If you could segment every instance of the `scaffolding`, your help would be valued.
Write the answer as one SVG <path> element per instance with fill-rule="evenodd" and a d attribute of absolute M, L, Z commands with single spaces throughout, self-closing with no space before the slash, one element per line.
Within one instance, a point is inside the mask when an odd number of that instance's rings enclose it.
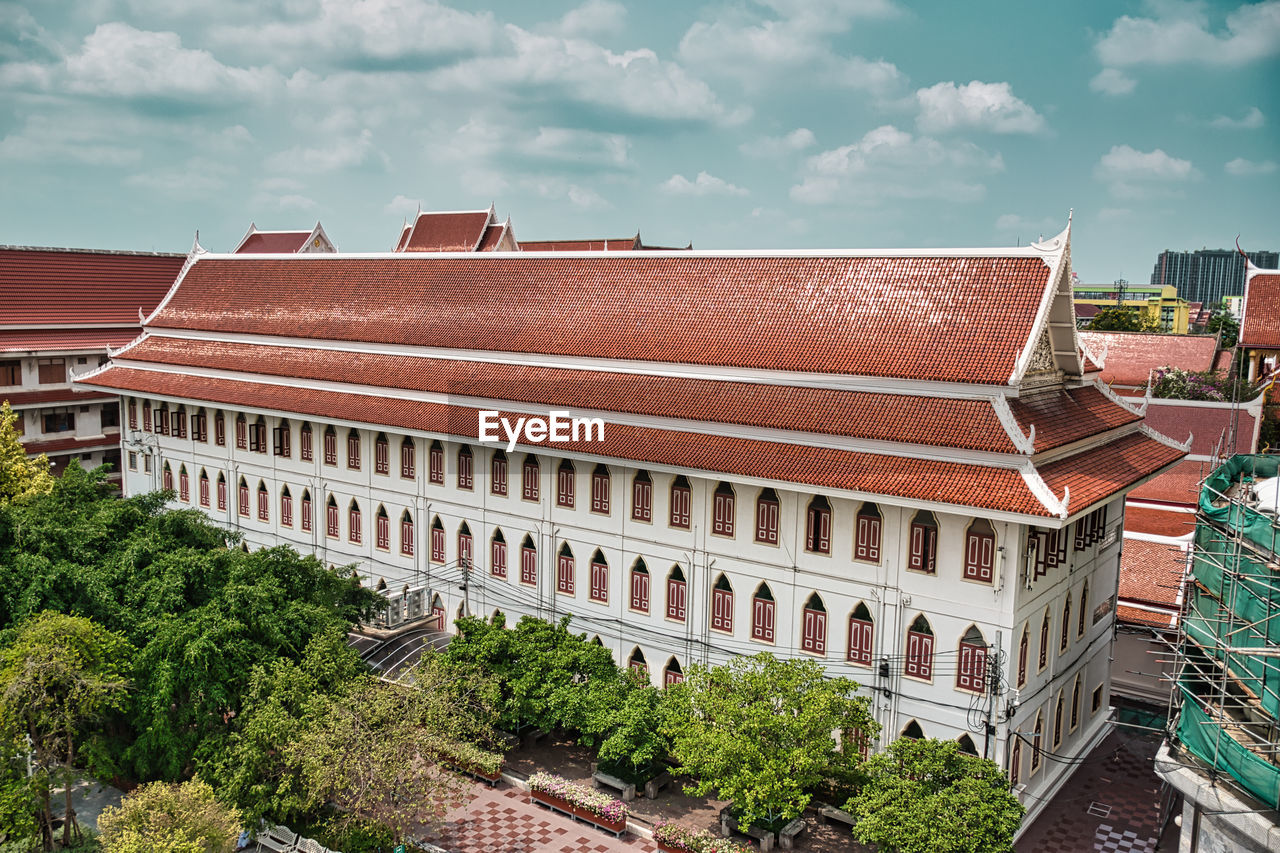
<path fill-rule="evenodd" d="M 1176 653 L 1175 697 L 1180 701 L 1174 729 L 1181 746 L 1206 764 L 1215 779 L 1226 777 L 1271 809 L 1280 805 L 1280 623 L 1280 497 L 1259 499 L 1258 486 L 1280 474 L 1280 456 L 1236 455 L 1225 461 L 1205 480 L 1200 493 L 1191 563 Z"/>

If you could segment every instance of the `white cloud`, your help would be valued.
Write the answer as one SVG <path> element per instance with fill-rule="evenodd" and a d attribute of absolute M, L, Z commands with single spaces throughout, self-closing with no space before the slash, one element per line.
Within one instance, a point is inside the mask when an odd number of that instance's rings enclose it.
<path fill-rule="evenodd" d="M 1136 88 L 1136 81 L 1117 68 L 1105 68 L 1090 80 L 1090 90 L 1108 95 L 1117 96 L 1130 94 Z"/>
<path fill-rule="evenodd" d="M 712 195 L 723 195 L 744 196 L 748 194 L 747 190 L 728 182 L 705 171 L 700 171 L 692 181 L 679 174 L 675 174 L 658 187 L 661 191 L 674 195 L 695 196 L 700 197 Z"/>
<path fill-rule="evenodd" d="M 1249 177 L 1273 174 L 1277 171 L 1277 163 L 1269 160 L 1263 161 L 1252 161 L 1242 158 L 1235 158 L 1225 164 L 1224 169 L 1229 175 L 1240 177 Z"/>
<path fill-rule="evenodd" d="M 765 137 L 740 144 L 738 149 L 746 156 L 758 158 L 779 158 L 809 148 L 817 142 L 813 132 L 806 128 L 799 128 L 781 137 Z"/>
<path fill-rule="evenodd" d="M 600 194 L 591 189 L 578 186 L 570 183 L 567 190 L 567 197 L 574 206 L 583 209 L 602 209 L 612 207 Z"/>
<path fill-rule="evenodd" d="M 970 202 L 982 199 L 986 187 L 978 180 L 980 176 L 1003 170 L 1003 161 L 999 154 L 989 154 L 971 143 L 963 142 L 946 143 L 927 136 L 916 136 L 888 124 L 868 132 L 857 142 L 816 154 L 808 159 L 802 181 L 789 190 L 792 200 L 804 203 L 823 204 L 844 201 L 862 205 L 875 206 L 886 200 L 938 199 L 956 202 Z"/>
<path fill-rule="evenodd" d="M 584 4 L 571 10 L 563 16 L 558 25 L 559 32 L 566 36 L 612 35 L 622 32 L 625 26 L 627 14 L 625 6 L 615 0 L 588 0 Z"/>
<path fill-rule="evenodd" d="M 375 154 L 372 132 L 366 128 L 356 136 L 336 139 L 327 144 L 313 147 L 297 146 L 272 156 L 268 162 L 268 168 L 278 171 L 302 173 L 331 172 L 361 165 Z"/>
<path fill-rule="evenodd" d="M 625 135 L 556 127 L 540 127 L 534 137 L 526 141 L 508 143 L 524 154 L 542 159 L 623 167 L 628 164 L 629 141 Z"/>
<path fill-rule="evenodd" d="M 1263 127 L 1265 123 L 1265 116 L 1257 106 L 1252 106 L 1243 117 L 1236 119 L 1220 114 L 1210 121 L 1210 126 L 1222 129 L 1257 129 Z"/>
<path fill-rule="evenodd" d="M 1226 66 L 1242 65 L 1280 53 L 1280 0 L 1269 0 L 1259 3 L 1242 5 L 1226 15 L 1224 29 L 1212 30 L 1205 4 L 1172 2 L 1149 3 L 1153 17 L 1122 16 L 1115 21 L 1110 30 L 1096 42 L 1095 52 L 1105 67 L 1119 67 L 1191 63 Z"/>
<path fill-rule="evenodd" d="M 1174 157 L 1159 148 L 1144 153 L 1127 145 L 1118 145 L 1102 156 L 1094 171 L 1095 178 L 1109 185 L 1110 192 L 1117 197 L 1137 199 L 1167 197 L 1181 194 L 1176 186 L 1201 177 L 1190 161 Z"/>
<path fill-rule="evenodd" d="M 413 217 L 422 207 L 422 200 L 417 198 L 411 198 L 402 194 L 397 194 L 393 198 L 383 209 L 386 213 L 394 215 L 400 215 L 406 218 Z"/>
<path fill-rule="evenodd" d="M 1063 223 L 1050 217 L 1034 219 L 1017 214 L 1003 214 L 995 221 L 995 230 L 1002 234 L 1011 234 L 1020 235 L 1029 240 L 1036 238 L 1031 235 L 1055 234 L 1062 229 Z"/>
<path fill-rule="evenodd" d="M 958 87 L 954 82 L 942 82 L 915 92 L 920 111 L 917 120 L 918 126 L 926 132 L 937 132 L 957 129 L 972 128 L 999 133 L 1036 133 L 1045 129 L 1044 119 L 1029 105 L 1013 95 L 1010 83 L 987 83 L 976 80 Z"/>

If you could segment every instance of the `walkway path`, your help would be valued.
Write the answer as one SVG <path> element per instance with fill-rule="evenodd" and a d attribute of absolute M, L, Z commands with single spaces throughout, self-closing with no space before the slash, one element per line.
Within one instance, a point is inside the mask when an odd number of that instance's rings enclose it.
<path fill-rule="evenodd" d="M 478 784 L 472 801 L 448 816 L 445 830 L 441 837 L 431 841 L 452 853 L 591 853 L 606 853 L 617 850 L 654 850 L 652 842 L 632 836 L 618 838 L 585 824 L 576 822 L 530 802 L 527 792 L 505 786 L 494 788 Z"/>

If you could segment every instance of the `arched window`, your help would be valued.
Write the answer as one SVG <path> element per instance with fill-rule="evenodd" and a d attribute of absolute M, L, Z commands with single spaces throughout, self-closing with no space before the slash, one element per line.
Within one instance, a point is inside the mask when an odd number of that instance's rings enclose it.
<path fill-rule="evenodd" d="M 384 505 L 379 505 L 375 514 L 375 545 L 378 549 L 385 550 L 390 550 L 390 532 L 389 517 Z"/>
<path fill-rule="evenodd" d="M 682 669 L 676 657 L 672 656 L 669 660 L 664 670 L 663 677 L 663 686 L 668 687 L 683 682 L 684 678 Z"/>
<path fill-rule="evenodd" d="M 469 491 L 473 490 L 474 473 L 473 468 L 473 454 L 469 446 L 464 444 L 460 446 L 458 453 L 457 488 Z"/>
<path fill-rule="evenodd" d="M 265 419 L 259 415 L 255 422 L 249 427 L 249 447 L 250 451 L 264 454 L 268 452 L 266 437 L 267 432 Z"/>
<path fill-rule="evenodd" d="M 561 461 L 557 471 L 557 506 L 572 509 L 575 504 L 575 470 L 573 464 L 566 459 Z"/>
<path fill-rule="evenodd" d="M 575 595 L 574 558 L 568 543 L 563 543 L 557 557 L 556 592 L 562 594 Z"/>
<path fill-rule="evenodd" d="M 404 479 L 414 479 L 416 475 L 416 449 L 415 444 L 412 438 L 406 436 L 402 440 L 400 448 L 400 457 L 401 477 Z"/>
<path fill-rule="evenodd" d="M 280 498 L 280 522 L 282 526 L 288 527 L 292 527 L 293 523 L 293 505 L 291 493 L 287 485 L 282 486 Z"/>
<path fill-rule="evenodd" d="M 1060 634 L 1060 640 L 1059 649 L 1060 653 L 1064 653 L 1067 649 L 1069 641 L 1069 634 L 1071 622 L 1071 612 L 1072 608 L 1071 599 L 1071 593 L 1069 589 L 1064 602 Z"/>
<path fill-rule="evenodd" d="M 445 563 L 445 533 L 443 525 L 440 518 L 437 515 L 432 521 L 430 530 L 431 542 L 431 551 L 430 558 L 432 562 L 439 563 Z"/>
<path fill-rule="evenodd" d="M 859 602 L 852 611 L 849 618 L 849 632 L 848 639 L 847 660 L 851 663 L 867 666 L 871 665 L 874 633 L 874 623 L 869 609 L 865 603 Z"/>
<path fill-rule="evenodd" d="M 126 406 L 128 419 L 128 428 L 135 431 L 138 427 L 138 416 L 136 398 L 128 398 Z"/>
<path fill-rule="evenodd" d="M 257 516 L 260 521 L 269 521 L 269 493 L 264 481 L 260 481 L 257 491 Z"/>
<path fill-rule="evenodd" d="M 770 643 L 774 642 L 775 632 L 775 602 L 767 584 L 763 583 L 756 590 L 752 600 L 752 624 L 751 639 Z"/>
<path fill-rule="evenodd" d="M 1056 699 L 1054 723 L 1053 728 L 1053 748 L 1056 749 L 1060 746 L 1062 740 L 1064 719 L 1064 692 L 1060 689 Z"/>
<path fill-rule="evenodd" d="M 536 547 L 531 537 L 526 534 L 521 545 L 521 570 L 520 579 L 521 583 L 531 586 L 537 586 L 537 558 Z"/>
<path fill-rule="evenodd" d="M 179 475 L 179 499 L 184 502 L 189 502 L 190 497 L 189 480 L 189 476 L 185 464 L 180 466 Z"/>
<path fill-rule="evenodd" d="M 170 416 L 167 403 L 162 403 L 157 411 L 155 423 L 156 427 L 156 433 L 167 436 L 170 434 Z"/>
<path fill-rule="evenodd" d="M 672 482 L 670 501 L 670 527 L 687 530 L 690 528 L 691 487 L 685 475 L 677 475 Z"/>
<path fill-rule="evenodd" d="M 683 623 L 686 618 L 686 580 L 681 568 L 674 564 L 668 575 L 666 587 L 666 618 Z"/>
<path fill-rule="evenodd" d="M 712 629 L 732 634 L 733 626 L 733 590 L 725 575 L 720 574 L 713 587 L 711 604 L 712 616 L 711 625 Z"/>
<path fill-rule="evenodd" d="M 777 545 L 779 532 L 779 501 L 776 491 L 770 487 L 761 490 L 757 499 L 756 512 L 756 524 L 755 541 L 764 544 Z"/>
<path fill-rule="evenodd" d="M 409 511 L 406 510 L 402 513 L 400 527 L 400 554 L 411 557 L 414 553 L 415 542 L 413 517 Z"/>
<path fill-rule="evenodd" d="M 957 671 L 956 684 L 958 689 L 982 693 L 986 691 L 987 663 L 988 647 L 982 634 L 976 626 L 970 626 L 959 643 L 959 663 Z"/>
<path fill-rule="evenodd" d="M 875 563 L 879 563 L 881 556 L 881 544 L 882 516 L 876 505 L 868 502 L 861 505 L 856 516 L 855 534 L 856 532 L 854 559 L 861 561 Z"/>
<path fill-rule="evenodd" d="M 361 439 L 359 431 L 355 429 L 350 429 L 347 436 L 347 468 L 353 470 L 359 470 L 361 466 Z"/>
<path fill-rule="evenodd" d="M 922 728 L 918 722 L 913 719 L 905 725 L 899 737 L 909 739 L 924 739 L 924 734 Z"/>
<path fill-rule="evenodd" d="M 922 510 L 915 514 L 909 528 L 909 550 L 908 569 L 929 574 L 936 574 L 936 562 L 938 531 L 938 526 L 935 516 L 930 512 Z"/>
<path fill-rule="evenodd" d="M 173 414 L 173 433 L 174 437 L 182 439 L 187 438 L 187 413 L 184 405 L 179 405 Z"/>
<path fill-rule="evenodd" d="M 173 475 L 169 462 L 167 460 L 162 467 L 162 488 L 166 490 L 173 490 L 174 486 Z"/>
<path fill-rule="evenodd" d="M 385 433 L 379 433 L 375 439 L 375 474 L 389 475 L 390 468 L 389 455 L 389 443 Z"/>
<path fill-rule="evenodd" d="M 200 506 L 207 508 L 210 506 L 210 489 L 209 478 L 206 471 L 203 468 L 200 473 L 198 486 Z"/>
<path fill-rule="evenodd" d="M 1070 723 L 1070 731 L 1074 732 L 1078 726 L 1079 718 L 1081 694 L 1081 679 L 1079 674 L 1077 674 L 1074 681 L 1071 704 Z"/>
<path fill-rule="evenodd" d="M 643 675 L 647 678 L 648 674 L 648 668 L 646 660 L 641 650 L 637 646 L 629 657 L 628 664 L 628 668 Z"/>
<path fill-rule="evenodd" d="M 324 464 L 336 467 L 337 459 L 336 431 L 332 425 L 326 427 L 323 438 Z"/>
<path fill-rule="evenodd" d="M 437 594 L 433 596 L 431 610 L 432 620 L 435 624 L 435 630 L 440 631 L 445 631 L 446 610 L 443 601 L 440 596 Z"/>
<path fill-rule="evenodd" d="M 491 459 L 491 495 L 506 497 L 508 493 L 508 462 L 504 451 L 498 449 L 493 452 Z"/>
<path fill-rule="evenodd" d="M 525 457 L 522 467 L 522 499 L 537 502 L 540 498 L 540 467 L 537 458 L 530 454 Z"/>
<path fill-rule="evenodd" d="M 652 482 L 649 476 L 644 470 L 637 472 L 633 480 L 632 493 L 632 519 L 636 521 L 650 522 L 652 517 Z"/>
<path fill-rule="evenodd" d="M 827 615 L 822 601 L 819 595 L 815 592 L 809 598 L 802 611 L 802 635 L 801 650 L 816 655 L 825 655 L 826 649 L 827 623 Z"/>
<path fill-rule="evenodd" d="M 300 441 L 300 459 L 303 461 L 313 461 L 313 433 L 311 424 L 304 422 L 301 426 L 299 431 Z"/>
<path fill-rule="evenodd" d="M 273 449 L 274 455 L 284 458 L 291 458 L 291 435 L 292 431 L 291 426 L 286 419 L 281 419 L 273 431 Z"/>
<path fill-rule="evenodd" d="M 362 540 L 362 524 L 361 513 L 357 502 L 353 499 L 349 506 L 349 542 L 359 544 Z"/>
<path fill-rule="evenodd" d="M 643 559 L 638 558 L 632 568 L 630 578 L 630 608 L 635 611 L 648 614 L 649 610 L 650 590 L 650 579 L 648 570 Z"/>
<path fill-rule="evenodd" d="M 219 473 L 217 484 L 217 509 L 225 511 L 227 508 L 228 499 L 227 490 L 227 485 L 225 477 L 222 473 Z"/>
<path fill-rule="evenodd" d="M 590 599 L 598 603 L 608 603 L 608 586 L 609 572 L 607 563 L 601 550 L 597 549 L 593 555 L 590 565 Z"/>
<path fill-rule="evenodd" d="M 301 500 L 301 527 L 302 531 L 309 532 L 313 530 L 313 508 L 311 496 L 308 490 L 304 490 Z"/>
<path fill-rule="evenodd" d="M 1036 773 L 1040 768 L 1042 760 L 1043 741 L 1043 717 L 1042 712 L 1037 712 L 1036 720 L 1033 731 L 1032 742 L 1031 771 L 1032 774 Z"/>
<path fill-rule="evenodd" d="M 1009 771 L 1011 786 L 1018 786 L 1021 771 L 1022 755 L 1022 742 L 1019 735 L 1015 734 L 1012 737 L 1013 743 L 1011 749 L 1011 756 L 1010 760 Z"/>
<path fill-rule="evenodd" d="M 218 446 L 226 446 L 226 434 L 225 417 L 222 411 L 215 412 L 214 422 L 215 444 Z"/>
<path fill-rule="evenodd" d="M 470 569 L 473 565 L 473 538 L 467 522 L 462 522 L 459 528 L 458 535 L 458 556 L 460 565 L 465 569 Z"/>
<path fill-rule="evenodd" d="M 976 747 L 972 738 L 968 734 L 964 734 L 959 737 L 958 742 L 961 752 L 975 757 L 978 755 Z"/>
<path fill-rule="evenodd" d="M 1039 670 L 1043 670 L 1047 666 L 1050 631 L 1050 613 L 1047 607 L 1044 612 L 1040 635 L 1040 641 L 1038 667 Z"/>
<path fill-rule="evenodd" d="M 964 579 L 990 583 L 994 576 L 994 563 L 996 546 L 994 530 L 987 519 L 975 519 L 970 525 L 966 533 Z"/>
<path fill-rule="evenodd" d="M 505 539 L 500 529 L 495 529 L 491 542 L 491 574 L 495 577 L 506 580 L 507 574 L 507 548 Z"/>
<path fill-rule="evenodd" d="M 808 509 L 806 527 L 806 550 L 813 553 L 824 554 L 830 554 L 831 516 L 831 508 L 826 498 L 822 496 L 815 496 L 809 505 Z"/>
<path fill-rule="evenodd" d="M 241 477 L 238 485 L 239 509 L 239 515 L 243 517 L 248 517 L 250 513 L 249 487 L 244 477 Z"/>
<path fill-rule="evenodd" d="M 334 496 L 330 494 L 327 501 L 326 510 L 326 527 L 327 536 L 335 539 L 340 537 L 340 532 L 339 509 Z"/>
<path fill-rule="evenodd" d="M 152 407 L 150 401 L 144 401 L 142 406 L 143 420 L 143 427 L 144 431 L 152 432 Z"/>
<path fill-rule="evenodd" d="M 928 621 L 921 613 L 912 622 L 907 634 L 907 649 L 904 675 L 925 680 L 932 680 L 934 635 Z"/>
<path fill-rule="evenodd" d="M 713 511 L 712 534 L 730 537 L 734 537 L 735 521 L 735 494 L 731 486 L 725 482 L 720 482 L 715 490 L 713 498 Z"/>
<path fill-rule="evenodd" d="M 1024 629 L 1022 633 L 1019 645 L 1017 687 L 1021 688 L 1026 684 L 1029 649 L 1029 624 L 1024 622 Z"/>
<path fill-rule="evenodd" d="M 207 443 L 208 439 L 208 427 L 207 414 L 205 409 L 202 406 L 192 417 L 192 431 L 194 440 L 203 443 Z"/>
<path fill-rule="evenodd" d="M 1077 634 L 1078 638 L 1084 637 L 1086 630 L 1086 617 L 1089 607 L 1089 587 L 1087 579 L 1083 586 L 1080 601 L 1080 605 L 1078 617 L 1078 625 Z"/>
<path fill-rule="evenodd" d="M 610 514 L 610 503 L 611 479 L 607 466 L 598 463 L 593 470 L 591 482 L 591 511 L 606 515 Z"/>
<path fill-rule="evenodd" d="M 439 440 L 433 440 L 429 448 L 429 482 L 433 484 L 444 485 L 444 453 L 443 446 Z"/>

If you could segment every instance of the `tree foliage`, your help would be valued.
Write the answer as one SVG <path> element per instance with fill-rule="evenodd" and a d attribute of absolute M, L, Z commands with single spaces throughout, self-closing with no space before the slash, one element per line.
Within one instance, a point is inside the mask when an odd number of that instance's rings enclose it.
<path fill-rule="evenodd" d="M 44 454 L 28 459 L 18 437 L 15 427 L 17 416 L 11 409 L 6 399 L 0 402 L 0 508 L 14 501 L 23 501 L 38 495 L 47 493 L 53 488 L 54 480 L 50 472 L 49 461 Z"/>
<path fill-rule="evenodd" d="M 667 689 L 662 726 L 682 771 L 699 781 L 685 790 L 701 796 L 714 792 L 721 798 L 732 800 L 740 822 L 777 824 L 798 816 L 806 807 L 815 788 L 827 779 L 849 776 L 861 761 L 854 732 L 874 737 L 878 731 L 867 697 L 857 697 L 858 684 L 847 678 L 827 679 L 817 662 L 797 659 L 779 660 L 767 653 L 733 659 L 726 665 L 708 668 L 700 665 L 691 666 L 684 682 Z"/>
<path fill-rule="evenodd" d="M 157 782 L 142 786 L 123 798 L 120 808 L 106 807 L 98 820 L 104 853 L 232 853 L 243 825 L 238 812 L 218 800 L 212 787 L 196 778 L 183 783 Z"/>
<path fill-rule="evenodd" d="M 859 793 L 843 807 L 857 819 L 852 833 L 857 840 L 887 853 L 1013 853 L 1013 838 L 1021 822 L 1024 808 L 1011 793 L 1008 779 L 996 763 L 964 753 L 954 741 L 903 739 L 893 742 L 886 751 L 871 756 L 862 768 L 867 778 Z"/>
<path fill-rule="evenodd" d="M 1229 310 L 1219 307 L 1213 311 L 1205 325 L 1205 331 L 1211 334 L 1220 333 L 1219 348 L 1224 349 L 1230 349 L 1235 346 L 1238 340 L 1240 328 L 1239 322 Z"/>
<path fill-rule="evenodd" d="M 1087 329 L 1094 331 L 1149 332 L 1161 332 L 1160 325 L 1157 321 L 1150 319 L 1139 309 L 1128 307 L 1113 307 L 1100 309 L 1090 322 Z"/>

